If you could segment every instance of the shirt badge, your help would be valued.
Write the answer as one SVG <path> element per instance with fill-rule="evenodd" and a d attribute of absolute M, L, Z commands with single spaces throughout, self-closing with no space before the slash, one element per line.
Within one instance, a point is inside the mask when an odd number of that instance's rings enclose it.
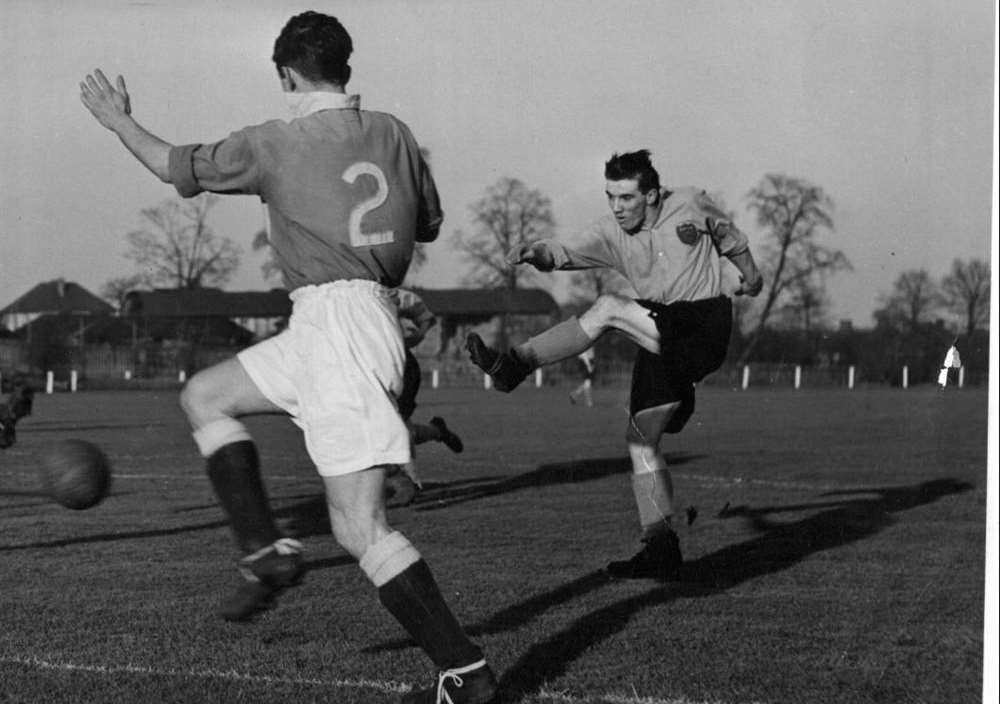
<path fill-rule="evenodd" d="M 689 246 L 694 245 L 702 234 L 707 234 L 699 230 L 698 226 L 693 222 L 688 221 L 681 224 L 676 227 L 676 233 L 681 242 Z"/>

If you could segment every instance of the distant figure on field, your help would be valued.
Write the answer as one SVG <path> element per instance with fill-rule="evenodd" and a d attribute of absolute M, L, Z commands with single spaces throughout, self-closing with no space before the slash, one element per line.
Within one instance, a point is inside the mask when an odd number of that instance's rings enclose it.
<path fill-rule="evenodd" d="M 583 370 L 584 376 L 583 380 L 570 394 L 570 399 L 573 405 L 582 401 L 587 407 L 593 407 L 592 386 L 595 376 L 596 367 L 595 360 L 595 353 L 592 347 L 580 353 L 577 357 Z"/>

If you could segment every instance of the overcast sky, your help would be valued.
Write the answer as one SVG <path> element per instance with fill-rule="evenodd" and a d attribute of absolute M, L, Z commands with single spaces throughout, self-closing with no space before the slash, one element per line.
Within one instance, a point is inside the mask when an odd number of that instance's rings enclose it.
<path fill-rule="evenodd" d="M 123 256 L 125 234 L 141 225 L 139 210 L 175 196 L 172 189 L 153 178 L 92 118 L 79 101 L 79 81 L 94 67 L 126 76 L 138 121 L 170 143 L 213 141 L 244 125 L 286 115 L 271 57 L 274 37 L 290 15 L 311 8 L 339 16 L 355 40 L 351 91 L 361 93 L 363 107 L 394 112 L 430 151 L 446 215 L 445 227 L 417 281 L 427 287 L 457 286 L 464 271 L 452 251 L 451 233 L 468 225 L 469 205 L 500 177 L 513 176 L 551 196 L 560 236 L 568 239 L 604 211 L 602 163 L 613 152 L 648 147 L 667 185 L 696 185 L 723 196 L 754 244 L 762 240 L 745 207 L 745 194 L 769 171 L 804 178 L 822 186 L 834 201 L 835 230 L 820 241 L 845 252 L 855 268 L 831 281 L 832 316 L 869 326 L 877 298 L 906 269 L 925 268 L 938 278 L 955 258 L 990 258 L 995 2 L 988 0 L 838 0 L 616 1 L 602 0 L 356 0 L 337 2 L 228 1 L 0 0 L 0 125 L 0 308 L 40 282 L 62 276 L 97 292 L 106 280 L 133 272 Z M 229 289 L 267 288 L 248 244 L 263 222 L 259 203 L 250 197 L 228 198 L 213 211 L 210 226 L 244 245 L 244 263 Z"/>

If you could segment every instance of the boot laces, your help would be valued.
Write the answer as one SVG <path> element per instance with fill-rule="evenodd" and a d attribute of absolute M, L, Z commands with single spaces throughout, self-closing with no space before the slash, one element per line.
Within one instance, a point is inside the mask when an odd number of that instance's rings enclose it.
<path fill-rule="evenodd" d="M 461 688 L 464 683 L 462 675 L 484 667 L 486 663 L 484 659 L 470 665 L 459 668 L 455 668 L 441 671 L 438 675 L 438 683 L 436 697 L 436 704 L 455 704 L 445 686 L 447 682 Z"/>

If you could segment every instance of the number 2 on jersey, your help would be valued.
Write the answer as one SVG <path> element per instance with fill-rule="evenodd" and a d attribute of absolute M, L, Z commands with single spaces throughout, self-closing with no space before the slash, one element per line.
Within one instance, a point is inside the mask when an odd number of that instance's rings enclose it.
<path fill-rule="evenodd" d="M 350 242 L 353 247 L 372 246 L 394 242 L 394 232 L 390 230 L 371 233 L 363 233 L 362 228 L 362 220 L 367 213 L 379 207 L 387 200 L 389 193 L 388 183 L 384 173 L 378 166 L 370 162 L 355 162 L 345 170 L 342 177 L 348 184 L 354 184 L 358 177 L 366 174 L 375 178 L 377 183 L 377 189 L 375 194 L 359 203 L 351 210 L 349 218 L 349 230 Z"/>

